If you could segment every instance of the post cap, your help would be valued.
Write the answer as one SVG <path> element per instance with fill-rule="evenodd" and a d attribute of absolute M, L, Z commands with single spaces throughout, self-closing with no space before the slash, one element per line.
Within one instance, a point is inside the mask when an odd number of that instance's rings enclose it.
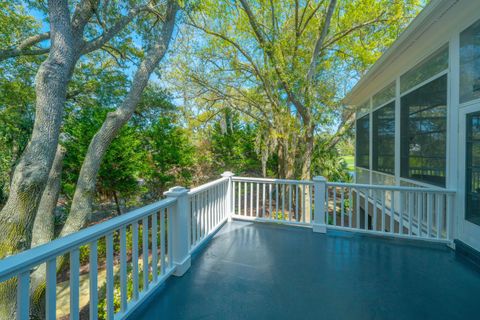
<path fill-rule="evenodd" d="M 226 171 L 220 175 L 223 177 L 230 177 L 234 176 L 234 173 L 229 171 Z"/>
<path fill-rule="evenodd" d="M 170 188 L 168 191 L 164 192 L 164 195 L 168 197 L 178 197 L 188 193 L 189 190 L 183 187 L 179 186 L 177 186 Z"/>
<path fill-rule="evenodd" d="M 313 176 L 313 181 L 320 182 L 327 182 L 327 179 L 325 177 L 321 176 L 315 176 L 314 178 Z"/>

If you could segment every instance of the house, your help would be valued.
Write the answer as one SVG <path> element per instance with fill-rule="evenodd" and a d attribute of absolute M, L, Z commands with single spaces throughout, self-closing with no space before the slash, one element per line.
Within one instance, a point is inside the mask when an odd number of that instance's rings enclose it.
<path fill-rule="evenodd" d="M 356 183 L 437 188 L 455 191 L 452 232 L 458 246 L 480 250 L 480 17 L 480 1 L 460 0 L 436 0 L 430 2 L 396 41 L 381 57 L 351 91 L 344 102 L 356 107 Z"/>

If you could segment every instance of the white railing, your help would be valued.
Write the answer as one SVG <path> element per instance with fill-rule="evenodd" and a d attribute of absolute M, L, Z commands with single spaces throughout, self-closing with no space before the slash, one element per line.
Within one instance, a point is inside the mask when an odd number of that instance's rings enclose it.
<path fill-rule="evenodd" d="M 449 242 L 453 241 L 453 210 L 455 191 L 438 188 L 428 188 L 329 182 L 319 176 L 312 181 L 233 177 L 232 182 L 232 216 L 237 219 L 276 222 L 312 226 L 323 233 L 328 229 L 342 229 L 383 235 Z"/>
<path fill-rule="evenodd" d="M 451 241 L 453 236 L 453 229 L 454 191 L 437 188 L 428 188 L 342 183 L 326 182 L 325 206 L 324 211 L 326 215 L 325 220 L 328 228 L 343 229 L 353 229 L 357 231 L 411 238 L 430 240 Z"/>
<path fill-rule="evenodd" d="M 190 190 L 180 187 L 171 188 L 166 194 L 167 198 L 155 203 L 5 259 L 0 261 L 0 283 L 7 281 L 17 288 L 17 319 L 29 319 L 30 314 L 31 282 L 32 273 L 40 266 L 46 270 L 45 309 L 47 319 L 54 319 L 65 314 L 59 314 L 57 279 L 67 280 L 68 296 L 68 313 L 70 319 L 79 319 L 82 297 L 87 302 L 90 318 L 122 319 L 127 316 L 162 283 L 171 275 L 181 276 L 189 269 L 191 261 L 191 255 L 213 236 L 230 217 L 244 220 L 267 221 L 311 227 L 318 232 L 325 232 L 329 229 L 338 229 L 451 243 L 453 236 L 453 213 L 455 192 L 438 188 L 422 188 L 329 182 L 321 177 L 315 177 L 312 181 L 235 177 L 227 171 L 222 178 Z M 88 293 L 80 290 L 82 277 L 88 280 Z"/>
<path fill-rule="evenodd" d="M 222 178 L 193 189 L 188 193 L 190 206 L 189 223 L 189 246 L 190 252 L 193 252 L 209 239 L 209 236 L 213 234 L 226 222 L 229 217 L 229 211 L 227 210 L 230 179 L 228 175 Z"/>
<path fill-rule="evenodd" d="M 79 319 L 82 309 L 88 307 L 89 319 L 124 319 L 134 310 L 160 285 L 171 275 L 182 276 L 190 266 L 190 254 L 198 248 L 214 234 L 228 218 L 230 211 L 231 173 L 226 172 L 222 178 L 190 190 L 180 187 L 174 187 L 164 194 L 168 198 L 128 213 L 10 257 L 0 260 L 0 283 L 16 287 L 16 318 L 25 320 L 30 318 L 32 289 L 31 283 L 32 275 L 40 266 L 46 270 L 45 307 L 45 319 L 51 319 L 68 316 L 71 320 Z M 68 298 L 64 300 L 64 292 L 58 292 L 59 287 L 68 289 Z M 80 289 L 87 279 L 88 283 L 88 290 Z M 57 284 L 57 278 L 64 281 Z"/>
<path fill-rule="evenodd" d="M 313 181 L 292 180 L 257 178 L 233 177 L 232 182 L 232 208 L 233 218 L 262 221 L 278 221 L 286 223 L 304 225 L 309 225 L 313 218 L 313 210 L 314 206 L 313 193 Z"/>
<path fill-rule="evenodd" d="M 69 311 L 70 319 L 79 319 L 80 307 L 80 275 L 81 268 L 80 253 L 87 255 L 89 286 L 89 319 L 97 319 L 99 312 L 98 306 L 102 299 L 105 299 L 106 310 L 100 310 L 108 319 L 121 318 L 126 316 L 173 272 L 174 268 L 172 256 L 172 232 L 171 218 L 176 206 L 175 199 L 165 199 L 102 223 L 93 226 L 43 245 L 28 250 L 0 261 L 0 282 L 10 281 L 17 284 L 17 319 L 30 319 L 30 279 L 32 271 L 42 264 L 46 264 L 45 319 L 57 319 L 57 299 L 57 270 L 66 264 L 60 263 L 68 258 L 69 278 Z M 105 297 L 99 296 L 99 270 L 104 268 L 105 276 L 104 284 L 105 289 Z M 114 295 L 118 290 L 120 295 L 120 306 L 114 306 Z M 106 250 L 99 254 L 99 245 Z"/>

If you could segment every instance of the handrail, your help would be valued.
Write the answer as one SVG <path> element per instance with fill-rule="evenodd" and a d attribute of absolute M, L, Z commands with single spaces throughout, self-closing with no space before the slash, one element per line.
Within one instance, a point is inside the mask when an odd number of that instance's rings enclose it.
<path fill-rule="evenodd" d="M 454 194 L 457 192 L 454 190 L 439 188 L 432 188 L 416 187 L 396 186 L 384 185 L 362 184 L 353 183 L 333 182 L 327 182 L 326 184 L 327 186 L 342 187 L 356 188 L 369 189 L 383 190 L 398 191 L 413 192 L 436 193 L 450 194 Z"/>
<path fill-rule="evenodd" d="M 149 214 L 158 210 L 163 209 L 175 203 L 177 199 L 168 198 L 143 207 L 101 223 L 89 227 L 39 246 L 8 257 L 0 261 L 0 283 L 25 271 L 29 270 L 38 265 L 48 260 L 66 253 L 71 250 L 95 240 L 123 226 L 139 220 Z"/>
<path fill-rule="evenodd" d="M 218 179 L 207 183 L 197 187 L 190 189 L 189 193 L 188 191 L 189 196 L 191 196 L 199 193 L 217 185 L 222 183 L 223 182 L 228 181 L 229 178 L 227 177 L 223 177 Z"/>
<path fill-rule="evenodd" d="M 233 178 L 232 176 L 232 181 L 253 182 L 276 183 L 285 184 L 293 184 L 291 185 L 297 184 L 314 185 L 313 181 L 305 180 L 294 180 L 284 179 L 266 178 L 246 177 L 240 177 L 234 176 Z"/>

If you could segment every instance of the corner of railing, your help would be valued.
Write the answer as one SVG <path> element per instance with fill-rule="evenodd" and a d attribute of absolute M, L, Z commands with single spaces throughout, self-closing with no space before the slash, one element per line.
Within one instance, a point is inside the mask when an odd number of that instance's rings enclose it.
<path fill-rule="evenodd" d="M 188 197 L 188 189 L 179 186 L 175 186 L 164 193 L 165 196 L 176 199 L 176 205 L 170 218 L 172 223 L 171 226 L 172 229 L 167 231 L 172 233 L 172 244 L 173 262 L 175 266 L 175 271 L 172 273 L 176 276 L 181 276 L 191 267 L 191 258 L 189 250 L 190 229 L 189 231 L 190 203 Z"/>
<path fill-rule="evenodd" d="M 319 233 L 326 233 L 326 225 L 325 214 L 326 216 L 325 207 L 325 199 L 327 183 L 327 179 L 322 176 L 317 176 L 312 179 L 314 186 L 314 217 L 312 225 L 313 231 Z"/>
<path fill-rule="evenodd" d="M 232 179 L 234 175 L 235 174 L 229 171 L 225 171 L 225 172 L 221 174 L 221 176 L 228 179 L 227 193 L 226 200 L 226 209 L 228 218 L 228 222 L 232 220 L 233 209 L 232 202 L 232 196 L 233 190 Z"/>

